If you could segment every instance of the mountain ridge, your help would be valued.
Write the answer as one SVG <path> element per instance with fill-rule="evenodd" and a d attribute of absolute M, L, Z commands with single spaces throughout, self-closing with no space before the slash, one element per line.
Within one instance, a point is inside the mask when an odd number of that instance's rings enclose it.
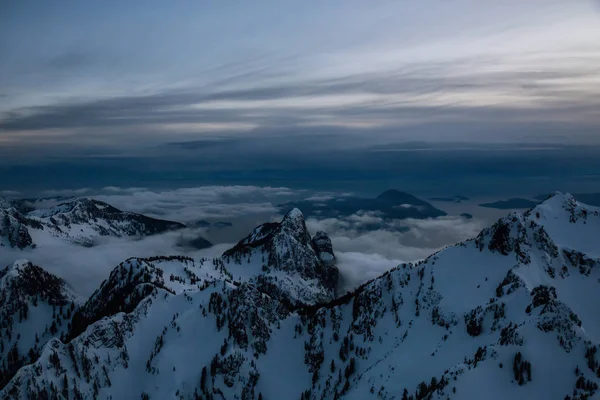
<path fill-rule="evenodd" d="M 331 198 L 308 199 L 290 202 L 278 205 L 280 211 L 285 212 L 292 208 L 302 209 L 304 213 L 310 217 L 325 218 L 332 218 L 343 217 L 362 212 L 373 212 L 385 219 L 427 218 L 431 218 L 448 215 L 443 211 L 438 209 L 426 201 L 405 192 L 394 189 L 390 189 L 373 198 L 350 196 L 331 197 Z"/>
<path fill-rule="evenodd" d="M 93 246 L 96 238 L 103 236 L 144 236 L 156 234 L 185 227 L 185 225 L 177 222 L 152 218 L 144 215 L 120 210 L 107 203 L 90 198 L 82 197 L 62 202 L 50 208 L 35 209 L 24 213 L 13 207 L 6 209 L 0 209 L 0 245 L 23 249 L 28 247 L 33 248 L 55 238 L 86 246 Z"/>
<path fill-rule="evenodd" d="M 186 398 L 302 398 L 386 399 L 507 398 L 589 398 L 597 393 L 600 371 L 596 355 L 600 338 L 600 325 L 594 305 L 599 300 L 600 264 L 593 238 L 600 234 L 600 212 L 578 202 L 571 196 L 558 193 L 525 213 L 512 212 L 473 238 L 441 250 L 419 262 L 401 264 L 342 297 L 294 309 L 253 281 L 254 274 L 241 275 L 243 268 L 252 269 L 255 262 L 235 264 L 224 259 L 192 260 L 164 257 L 128 260 L 110 274 L 119 282 L 130 282 L 136 275 L 141 278 L 129 293 L 150 283 L 152 288 L 138 303 L 123 301 L 133 307 L 93 321 L 66 344 L 55 338 L 46 344 L 38 360 L 24 368 L 0 391 L 0 399 L 46 395 L 50 398 L 64 391 L 72 397 L 166 398 L 174 395 Z M 313 247 L 295 211 L 289 221 L 258 228 L 240 242 L 258 256 L 282 232 L 297 246 Z M 110 278 L 105 287 L 125 287 Z M 114 298 L 129 298 L 117 291 Z"/>

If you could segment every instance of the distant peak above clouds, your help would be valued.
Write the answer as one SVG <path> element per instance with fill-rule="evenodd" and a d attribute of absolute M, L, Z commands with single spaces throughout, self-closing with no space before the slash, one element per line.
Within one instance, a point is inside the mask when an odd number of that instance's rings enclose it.
<path fill-rule="evenodd" d="M 432 218 L 446 215 L 445 212 L 436 208 L 429 203 L 408 193 L 393 189 L 384 192 L 374 198 L 370 198 L 351 196 L 344 196 L 316 198 L 308 198 L 304 200 L 287 202 L 279 205 L 279 210 L 284 211 L 294 207 L 302 209 L 307 216 L 321 218 L 338 217 L 347 216 L 361 212 L 371 212 L 376 213 L 379 217 L 387 219 L 426 218 Z"/>
<path fill-rule="evenodd" d="M 29 210 L 22 208 L 22 212 L 13 207 L 6 209 L 0 209 L 0 235 L 2 239 L 0 245 L 19 248 L 32 247 L 58 239 L 87 246 L 92 246 L 96 238 L 102 236 L 147 236 L 172 230 L 184 228 L 183 224 L 176 222 L 152 218 L 144 215 L 120 210 L 104 202 L 89 198 L 76 198 L 49 207 Z"/>

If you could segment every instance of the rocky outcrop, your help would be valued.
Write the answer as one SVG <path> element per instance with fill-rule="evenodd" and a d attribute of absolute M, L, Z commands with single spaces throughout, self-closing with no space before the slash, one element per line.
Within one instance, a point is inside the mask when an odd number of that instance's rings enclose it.
<path fill-rule="evenodd" d="M 332 300 L 334 296 L 339 274 L 330 240 L 325 233 L 319 232 L 313 239 L 308 231 L 302 212 L 297 209 L 293 209 L 285 215 L 280 223 L 270 223 L 261 225 L 255 229 L 235 246 L 223 254 L 223 258 L 228 262 L 241 264 L 246 260 L 256 260 L 262 264 L 259 275 L 253 280 L 266 292 L 289 304 L 292 308 L 307 305 L 312 305 Z"/>
<path fill-rule="evenodd" d="M 0 247 L 8 247 L 21 249 L 35 246 L 28 230 L 28 222 L 30 223 L 33 221 L 28 221 L 23 215 L 14 208 L 4 210 L 0 208 Z"/>

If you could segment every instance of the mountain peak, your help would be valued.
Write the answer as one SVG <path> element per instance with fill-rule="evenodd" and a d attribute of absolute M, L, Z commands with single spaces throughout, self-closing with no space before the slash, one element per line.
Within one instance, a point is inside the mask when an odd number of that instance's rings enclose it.
<path fill-rule="evenodd" d="M 186 227 L 182 223 L 152 218 L 144 215 L 120 210 L 109 204 L 89 197 L 80 197 L 65 201 L 53 206 L 46 208 L 35 209 L 21 216 L 20 220 L 24 226 L 22 236 L 29 233 L 28 229 L 35 229 L 38 237 L 42 235 L 63 239 L 86 246 L 92 246 L 97 236 L 146 236 Z M 22 247 L 27 244 L 27 240 L 23 239 L 24 245 L 10 245 Z M 6 238 L 7 234 L 0 230 L 0 235 Z M 7 212 L 4 210 L 0 210 L 0 215 Z M 30 240 L 30 245 L 35 244 Z"/>
<path fill-rule="evenodd" d="M 550 195 L 547 199 L 542 202 L 542 204 L 546 203 L 547 204 L 554 204 L 558 205 L 562 207 L 568 206 L 568 207 L 576 205 L 576 200 L 572 194 L 568 193 L 564 193 L 557 191 L 554 194 Z"/>
<path fill-rule="evenodd" d="M 279 231 L 284 231 L 288 235 L 292 236 L 296 240 L 305 245 L 309 243 L 311 239 L 307 229 L 303 213 L 297 208 L 292 208 L 284 217 L 281 222 L 279 226 Z"/>
<path fill-rule="evenodd" d="M 0 270 L 0 280 L 6 277 L 15 278 L 19 276 L 20 272 L 23 268 L 27 268 L 33 265 L 31 262 L 25 259 L 20 259 L 7 266 L 4 270 Z"/>
<path fill-rule="evenodd" d="M 289 219 L 294 220 L 304 220 L 304 216 L 301 210 L 297 208 L 293 208 L 285 215 L 282 221 L 282 222 Z"/>
<path fill-rule="evenodd" d="M 322 302 L 331 301 L 335 295 L 339 272 L 335 264 L 335 258 L 329 237 L 324 232 L 320 232 L 312 239 L 307 227 L 302 213 L 298 208 L 294 208 L 285 215 L 280 223 L 267 223 L 255 228 L 249 235 L 223 254 L 226 266 L 233 274 L 234 278 L 241 278 L 251 276 L 250 280 L 255 282 L 260 290 L 293 306 L 313 305 Z"/>

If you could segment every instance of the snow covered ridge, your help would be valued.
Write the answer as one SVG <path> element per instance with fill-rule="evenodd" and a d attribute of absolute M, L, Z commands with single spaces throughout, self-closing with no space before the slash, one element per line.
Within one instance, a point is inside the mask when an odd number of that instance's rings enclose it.
<path fill-rule="evenodd" d="M 294 285 L 276 287 L 295 290 L 302 282 L 326 287 L 319 279 L 303 282 L 306 265 L 294 265 L 297 260 L 311 266 L 325 247 L 322 235 L 308 236 L 296 211 L 289 220 L 259 228 L 222 257 L 212 260 L 193 260 L 177 256 L 127 260 L 118 266 L 81 308 L 75 306 L 73 314 L 82 316 L 81 325 L 73 315 L 71 334 L 51 339 L 6 383 L 0 384 L 0 399 L 54 398 L 85 399 L 158 399 L 169 398 L 192 399 L 508 399 L 581 399 L 598 397 L 600 322 L 597 306 L 600 302 L 600 261 L 598 254 L 600 215 L 597 209 L 575 202 L 569 195 L 557 194 L 524 214 L 512 213 L 472 239 L 443 250 L 416 264 L 403 264 L 346 295 L 327 302 L 299 308 L 292 306 L 271 287 L 260 283 L 263 274 L 278 282 L 288 277 Z M 307 246 L 313 249 L 313 258 L 291 257 L 308 254 Z M 274 263 L 266 263 L 272 253 Z"/>
<path fill-rule="evenodd" d="M 5 209 L 0 209 L 0 246 L 21 248 L 32 247 L 56 238 L 87 246 L 93 245 L 95 238 L 99 236 L 145 236 L 185 227 L 182 223 L 151 218 L 140 214 L 122 211 L 106 203 L 88 198 L 79 198 L 64 202 L 52 208 L 31 210 L 25 212 L 13 207 Z"/>

